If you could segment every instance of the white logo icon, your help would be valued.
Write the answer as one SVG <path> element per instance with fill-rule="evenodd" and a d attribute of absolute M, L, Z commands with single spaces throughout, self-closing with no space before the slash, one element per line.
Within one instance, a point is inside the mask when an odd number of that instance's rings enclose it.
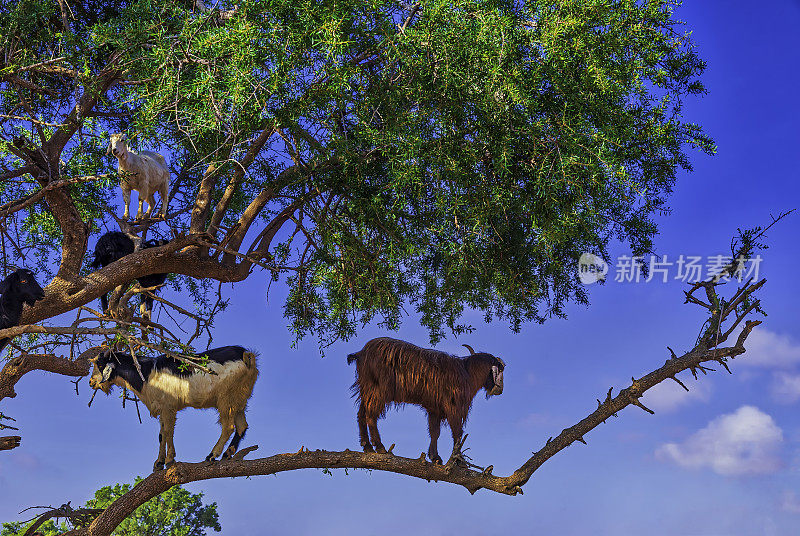
<path fill-rule="evenodd" d="M 585 252 L 580 256 L 578 264 L 579 278 L 584 285 L 589 285 L 599 281 L 604 282 L 609 269 L 607 263 L 600 257 L 591 253 Z"/>

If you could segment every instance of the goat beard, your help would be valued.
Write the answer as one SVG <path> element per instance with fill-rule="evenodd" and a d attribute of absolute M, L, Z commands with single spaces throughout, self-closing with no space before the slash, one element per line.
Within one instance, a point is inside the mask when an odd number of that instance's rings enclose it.
<path fill-rule="evenodd" d="M 502 388 L 499 386 L 495 385 L 491 390 L 486 392 L 486 399 L 488 399 L 492 396 L 496 396 L 502 394 Z"/>

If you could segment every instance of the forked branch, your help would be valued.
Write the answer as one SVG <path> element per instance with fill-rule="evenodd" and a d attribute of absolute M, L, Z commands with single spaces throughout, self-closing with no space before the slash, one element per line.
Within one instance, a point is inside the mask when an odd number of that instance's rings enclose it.
<path fill-rule="evenodd" d="M 99 350 L 95 348 L 90 348 L 84 352 L 77 358 L 73 360 L 65 357 L 60 357 L 50 354 L 28 354 L 13 358 L 7 362 L 0 372 L 0 400 L 7 397 L 12 398 L 16 396 L 14 387 L 21 377 L 34 370 L 40 370 L 75 377 L 87 376 L 90 367 L 89 358 L 94 357 Z"/>

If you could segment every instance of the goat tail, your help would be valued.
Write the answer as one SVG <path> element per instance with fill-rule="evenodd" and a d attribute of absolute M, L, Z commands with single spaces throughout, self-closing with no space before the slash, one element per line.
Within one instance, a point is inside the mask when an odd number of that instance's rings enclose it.
<path fill-rule="evenodd" d="M 247 368 L 256 369 L 256 361 L 257 353 L 252 351 L 245 351 L 242 358 Z"/>
<path fill-rule="evenodd" d="M 349 354 L 347 357 L 347 364 L 349 365 L 358 360 L 359 356 L 358 353 L 352 353 L 354 354 Z"/>

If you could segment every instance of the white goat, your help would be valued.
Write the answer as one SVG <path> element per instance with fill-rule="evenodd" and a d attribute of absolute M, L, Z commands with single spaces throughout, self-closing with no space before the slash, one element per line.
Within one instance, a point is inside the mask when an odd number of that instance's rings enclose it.
<path fill-rule="evenodd" d="M 154 472 L 175 462 L 174 431 L 177 412 L 187 407 L 217 409 L 222 430 L 221 436 L 205 460 L 213 460 L 222 454 L 224 459 L 233 456 L 248 427 L 245 417 L 245 410 L 258 375 L 255 353 L 238 346 L 228 346 L 206 351 L 202 355 L 208 358 L 207 367 L 217 374 L 211 375 L 194 369 L 184 370 L 181 363 L 175 359 L 164 355 L 152 358 L 139 358 L 142 377 L 136 367 L 131 355 L 107 349 L 91 361 L 95 367 L 88 383 L 94 389 L 102 389 L 107 395 L 114 384 L 134 391 L 146 406 L 153 417 L 159 417 L 160 425 L 158 458 L 154 464 Z M 234 433 L 228 449 L 223 453 L 225 442 Z"/>
<path fill-rule="evenodd" d="M 125 134 L 111 134 L 110 143 L 107 153 L 112 154 L 118 159 L 118 169 L 121 180 L 120 184 L 125 205 L 123 219 L 128 220 L 131 190 L 135 190 L 139 193 L 137 219 L 141 218 L 144 200 L 149 204 L 145 216 L 150 218 L 155 202 L 154 195 L 157 190 L 160 194 L 162 202 L 161 216 L 165 218 L 168 201 L 168 190 L 170 173 L 163 155 L 150 151 L 142 151 L 138 154 L 130 150 L 126 142 Z"/>

